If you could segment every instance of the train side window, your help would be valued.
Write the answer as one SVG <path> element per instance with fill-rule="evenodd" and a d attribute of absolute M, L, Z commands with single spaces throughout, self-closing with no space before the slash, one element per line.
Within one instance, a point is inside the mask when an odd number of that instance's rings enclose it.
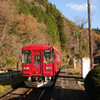
<path fill-rule="evenodd" d="M 34 57 L 34 64 L 39 64 L 40 63 L 40 59 L 41 59 L 39 54 L 35 54 Z"/>
<path fill-rule="evenodd" d="M 48 49 L 44 50 L 44 63 L 54 63 L 54 50 L 51 50 Z"/>
<path fill-rule="evenodd" d="M 31 51 L 29 50 L 23 50 L 22 53 L 22 63 L 31 63 Z"/>

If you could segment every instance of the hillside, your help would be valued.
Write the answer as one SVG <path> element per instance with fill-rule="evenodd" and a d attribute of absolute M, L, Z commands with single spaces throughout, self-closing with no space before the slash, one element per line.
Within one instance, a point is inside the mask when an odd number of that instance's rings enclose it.
<path fill-rule="evenodd" d="M 96 28 L 98 29 L 93 29 L 94 33 L 95 32 L 94 36 L 95 48 L 94 52 L 94 56 L 100 55 L 100 29 Z"/>
<path fill-rule="evenodd" d="M 59 10 L 57 9 L 55 5 L 53 5 L 46 0 L 1 0 L 0 3 L 0 51 L 1 49 L 0 56 L 0 66 L 4 66 L 8 68 L 15 67 L 16 67 L 16 62 L 17 62 L 19 58 L 18 54 L 19 55 L 21 54 L 21 50 L 23 46 L 31 44 L 50 44 L 56 47 L 62 54 L 62 59 L 66 59 L 67 54 L 75 55 L 88 56 L 88 47 L 89 49 L 88 40 L 88 32 L 86 28 L 86 30 L 81 32 L 84 28 L 76 25 L 63 16 Z"/>

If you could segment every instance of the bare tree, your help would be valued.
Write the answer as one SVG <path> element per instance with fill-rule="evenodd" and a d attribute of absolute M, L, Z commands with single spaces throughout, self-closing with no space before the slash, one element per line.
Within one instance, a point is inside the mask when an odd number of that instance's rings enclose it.
<path fill-rule="evenodd" d="M 87 24 L 88 23 L 88 19 L 83 17 L 75 17 L 74 19 L 74 23 L 78 25 L 80 28 L 84 28 Z"/>
<path fill-rule="evenodd" d="M 78 25 L 80 28 L 80 30 L 75 30 L 74 34 L 75 40 L 76 38 L 75 47 L 75 52 L 79 51 L 80 53 L 82 49 L 82 45 L 85 43 L 83 42 L 85 37 L 86 37 L 84 34 L 87 29 L 83 27 L 85 27 L 87 25 L 88 21 L 86 18 L 78 17 L 73 18 L 75 19 L 74 23 Z"/>

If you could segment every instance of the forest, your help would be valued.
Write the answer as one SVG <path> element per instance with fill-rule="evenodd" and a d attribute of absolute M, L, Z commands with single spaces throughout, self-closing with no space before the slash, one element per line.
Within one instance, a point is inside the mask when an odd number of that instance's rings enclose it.
<path fill-rule="evenodd" d="M 0 56 L 0 67 L 9 68 L 16 68 L 16 64 L 19 59 L 19 55 L 21 55 L 21 51 L 22 47 L 26 45 L 37 44 L 49 44 L 55 47 L 61 52 L 62 56 L 62 60 L 66 62 L 66 59 L 67 55 L 72 55 L 73 57 L 77 55 L 78 56 L 82 57 L 87 56 L 89 56 L 89 46 L 88 29 L 84 28 L 83 22 L 79 25 L 69 20 L 57 9 L 55 5 L 51 4 L 48 0 L 1 0 L 0 3 L 0 51 L 1 49 Z M 92 30 L 93 36 L 93 40 L 94 52 L 99 52 L 100 44 L 100 30 L 98 29 L 94 29 Z M 84 30 L 86 31 L 81 31 Z"/>

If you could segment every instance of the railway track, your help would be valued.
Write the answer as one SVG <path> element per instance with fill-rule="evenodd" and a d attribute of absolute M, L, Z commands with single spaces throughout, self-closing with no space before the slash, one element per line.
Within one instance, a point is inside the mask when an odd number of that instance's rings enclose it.
<path fill-rule="evenodd" d="M 46 87 L 41 93 L 39 97 L 38 96 L 38 100 L 41 100 L 42 97 L 46 89 Z"/>
<path fill-rule="evenodd" d="M 0 99 L 1 100 L 11 100 L 9 99 L 13 100 L 18 99 L 18 100 L 22 100 L 28 95 L 29 95 L 30 92 L 34 90 L 31 88 L 27 88 L 24 86 L 25 87 L 21 87 L 14 90 L 10 92 L 6 95 Z"/>
<path fill-rule="evenodd" d="M 13 90 L 6 95 L 1 98 L 0 99 L 1 100 L 45 100 L 44 98 L 50 98 L 51 92 L 52 94 L 53 87 L 47 88 L 49 87 L 43 88 L 37 88 L 39 89 L 33 88 L 28 88 L 25 86 L 21 87 L 20 87 L 14 90 Z M 59 70 L 58 75 L 60 71 L 61 70 Z M 51 100 L 49 99 L 45 99 L 47 100 Z M 54 83 L 56 80 L 55 78 L 55 80 Z M 57 79 L 57 76 L 56 77 Z"/>
<path fill-rule="evenodd" d="M 25 91 L 27 92 L 22 95 L 24 96 L 20 96 L 22 97 L 18 100 L 23 100 L 34 90 L 32 88 L 30 89 L 27 91 Z"/>
<path fill-rule="evenodd" d="M 18 88 L 12 91 L 0 99 L 1 100 L 17 100 L 15 99 L 20 100 L 29 100 L 33 99 L 31 100 L 41 100 L 41 99 L 45 92 L 46 88 L 39 89 L 29 88 L 23 87 L 19 87 L 21 88 Z M 31 94 L 31 95 L 30 96 L 30 94 Z M 33 95 L 34 95 L 34 96 L 33 97 Z M 31 98 L 31 99 L 30 99 L 30 98 Z"/>

